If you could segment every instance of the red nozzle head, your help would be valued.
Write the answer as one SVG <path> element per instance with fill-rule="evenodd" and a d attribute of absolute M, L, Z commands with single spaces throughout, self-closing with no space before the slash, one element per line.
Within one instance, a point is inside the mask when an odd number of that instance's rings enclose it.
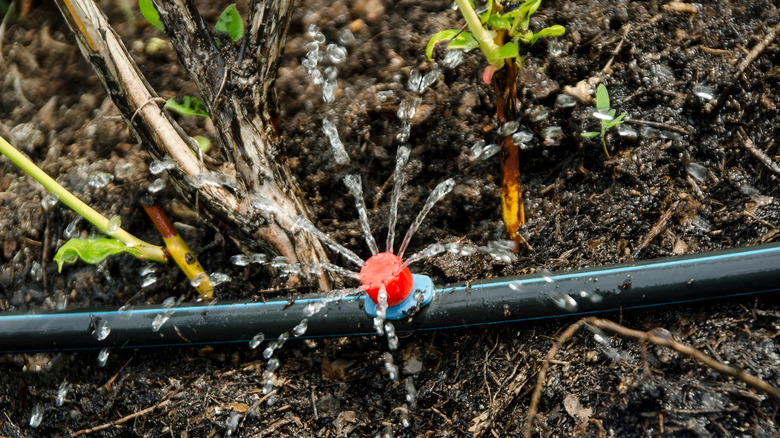
<path fill-rule="evenodd" d="M 387 303 L 389 307 L 395 306 L 407 298 L 413 286 L 413 278 L 411 273 L 407 267 L 402 267 L 403 263 L 400 258 L 393 254 L 388 252 L 383 252 L 374 255 L 364 263 L 359 274 L 360 279 L 367 293 L 374 303 L 378 303 L 378 294 L 380 287 L 384 286 L 387 293 Z"/>

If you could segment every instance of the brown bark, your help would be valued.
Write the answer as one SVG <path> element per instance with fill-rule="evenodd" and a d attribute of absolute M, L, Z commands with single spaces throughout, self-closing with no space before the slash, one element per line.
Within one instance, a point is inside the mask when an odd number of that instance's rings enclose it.
<path fill-rule="evenodd" d="M 268 251 L 285 256 L 290 263 L 327 261 L 322 245 L 315 238 L 294 226 L 295 217 L 307 214 L 286 164 L 276 157 L 278 140 L 271 121 L 278 111 L 274 83 L 285 41 L 292 5 L 291 1 L 251 1 L 245 36 L 239 44 L 218 49 L 192 0 L 156 0 L 161 20 L 182 64 L 199 90 L 220 136 L 224 161 L 234 164 L 240 188 L 235 190 L 207 185 L 195 189 L 187 178 L 210 171 L 193 151 L 197 147 L 168 114 L 153 102 L 157 95 L 147 82 L 94 0 L 55 0 L 78 42 L 80 49 L 99 77 L 105 89 L 138 139 L 156 159 L 170 156 L 178 166 L 168 173 L 184 198 L 197 206 L 210 224 L 235 239 L 243 248 L 253 251 Z M 326 279 L 320 278 L 320 286 L 327 287 Z"/>

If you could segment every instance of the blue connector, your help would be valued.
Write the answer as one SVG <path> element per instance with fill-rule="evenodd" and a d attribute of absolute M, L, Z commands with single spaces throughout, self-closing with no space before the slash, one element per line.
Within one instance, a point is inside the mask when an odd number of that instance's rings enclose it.
<path fill-rule="evenodd" d="M 413 285 L 411 291 L 404 301 L 387 309 L 385 319 L 388 320 L 398 320 L 407 317 L 407 312 L 414 308 L 420 309 L 430 303 L 434 294 L 434 286 L 433 282 L 429 277 L 424 275 L 412 274 L 413 280 Z M 363 297 L 365 312 L 372 317 L 377 317 L 376 304 L 364 293 Z M 422 302 L 418 306 L 418 296 L 422 296 Z"/>

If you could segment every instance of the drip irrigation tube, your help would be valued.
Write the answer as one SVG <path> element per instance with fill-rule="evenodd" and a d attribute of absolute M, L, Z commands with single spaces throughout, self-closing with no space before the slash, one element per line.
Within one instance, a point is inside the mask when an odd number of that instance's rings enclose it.
<path fill-rule="evenodd" d="M 394 322 L 397 333 L 533 320 L 666 305 L 776 291 L 780 290 L 780 243 L 699 254 L 598 267 L 550 274 L 488 279 L 436 288 L 432 302 L 411 318 Z M 261 331 L 267 339 L 275 338 L 302 322 L 305 304 L 326 300 L 327 304 L 320 312 L 308 318 L 308 328 L 303 338 L 375 335 L 373 321 L 364 311 L 364 296 L 353 296 L 330 302 L 325 295 L 306 295 L 293 300 L 281 298 L 264 302 L 241 302 L 174 306 L 170 308 L 155 306 L 137 307 L 123 311 L 118 309 L 89 309 L 28 313 L 6 313 L 0 316 L 0 353 L 175 346 L 228 343 L 246 343 Z M 94 331 L 104 320 L 110 330 L 108 336 L 99 341 Z M 153 331 L 152 322 L 163 313 L 169 318 L 157 331 Z"/>

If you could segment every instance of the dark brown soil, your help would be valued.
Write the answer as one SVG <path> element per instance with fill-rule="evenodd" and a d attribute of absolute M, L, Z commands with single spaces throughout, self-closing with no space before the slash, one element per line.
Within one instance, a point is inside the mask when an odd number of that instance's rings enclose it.
<path fill-rule="evenodd" d="M 778 176 L 744 147 L 750 142 L 772 160 L 778 160 L 780 50 L 776 39 L 750 61 L 749 54 L 779 22 L 778 4 L 770 0 L 696 2 L 697 13 L 670 10 L 662 1 L 546 0 L 531 26 L 565 25 L 563 54 L 551 56 L 545 40 L 534 46 L 521 74 L 522 124 L 536 135 L 532 147 L 521 152 L 528 222 L 521 232 L 533 249 L 521 251 L 512 263 L 500 263 L 484 255 L 433 258 L 416 266 L 438 284 L 503 275 L 565 269 L 721 249 L 776 241 L 780 210 Z M 465 436 L 483 413 L 485 436 L 521 436 L 536 372 L 557 334 L 574 321 L 558 321 L 416 334 L 403 338 L 394 358 L 402 369 L 401 384 L 390 382 L 383 368 L 384 338 L 336 339 L 290 342 L 279 352 L 278 401 L 269 407 L 261 393 L 262 351 L 225 347 L 112 352 L 105 367 L 97 367 L 96 352 L 4 356 L 0 365 L 0 434 L 10 436 L 59 436 L 108 423 L 165 402 L 131 420 L 95 433 L 100 436 L 227 436 L 232 422 L 237 436 Z M 423 50 L 431 33 L 462 24 L 450 1 L 308 0 L 297 5 L 279 83 L 285 151 L 318 226 L 363 257 L 368 255 L 352 202 L 341 182 L 344 174 L 361 174 L 375 236 L 384 241 L 399 121 L 395 113 L 401 101 L 417 95 L 405 88 L 411 69 L 432 70 Z M 139 197 L 156 178 L 147 171 L 149 158 L 131 136 L 79 52 L 55 6 L 40 1 L 25 21 L 9 21 L 0 53 L 0 133 L 101 213 L 122 215 L 124 227 L 145 240 L 159 240 L 139 206 Z M 554 436 L 778 436 L 777 405 L 767 396 L 677 353 L 614 337 L 609 350 L 595 341 L 592 332 L 582 330 L 559 354 L 542 393 L 537 433 Z M 434 242 L 459 240 L 480 245 L 506 237 L 500 218 L 500 181 L 497 156 L 478 162 L 468 157 L 475 141 L 497 142 L 492 95 L 480 79 L 485 58 L 475 50 L 455 69 L 441 67 L 443 75 L 423 94 L 422 108 L 411 128 L 412 168 L 400 210 L 402 231 L 413 220 L 431 189 L 446 177 L 457 178 L 457 188 L 434 208 L 410 247 L 412 252 Z M 123 256 L 96 267 L 76 263 L 58 274 L 51 259 L 75 215 L 62 205 L 43 209 L 44 190 L 3 158 L 0 162 L 0 309 L 53 309 L 66 300 L 69 307 L 147 303 L 192 294 L 188 281 L 173 266 L 157 266 L 155 284 L 141 288 L 143 263 Z M 680 341 L 780 387 L 780 302 L 772 295 L 606 316 L 642 331 L 664 326 Z M 170 185 L 158 195 L 207 269 L 234 278 L 215 292 L 220 300 L 257 298 L 263 289 L 286 286 L 269 269 L 246 270 L 227 263 L 237 250 L 181 202 Z M 607 84 L 614 108 L 634 119 L 661 123 L 669 128 L 646 132 L 634 123 L 638 137 L 607 135 L 612 158 L 604 159 L 599 140 L 579 138 L 579 132 L 598 129 L 585 103 L 562 109 L 555 104 L 564 87 L 598 76 Z M 165 98 L 194 93 L 170 48 L 151 55 L 143 47 L 159 32 L 147 25 L 128 22 L 113 2 L 101 2 L 151 83 Z M 311 23 L 317 25 L 329 41 L 337 41 L 340 29 L 352 27 L 355 39 L 346 62 L 338 66 L 337 101 L 327 105 L 300 64 Z M 348 166 L 336 166 L 321 127 L 323 116 L 335 122 L 352 160 Z M 206 121 L 180 120 L 189 132 L 213 137 L 213 127 Z M 99 189 L 86 184 L 94 171 L 114 174 L 113 182 Z M 405 407 L 405 379 L 417 388 L 416 408 Z M 643 239 L 668 211 L 672 218 L 646 246 Z M 61 407 L 54 403 L 61 382 L 73 385 Z M 43 409 L 43 422 L 35 430 L 28 425 L 35 406 Z M 541 140 L 549 125 L 563 128 L 555 142 Z M 698 84 L 712 88 L 715 99 L 704 99 L 693 92 Z M 203 6 L 202 12 L 213 21 L 223 6 Z M 406 412 L 411 426 L 400 425 Z"/>

